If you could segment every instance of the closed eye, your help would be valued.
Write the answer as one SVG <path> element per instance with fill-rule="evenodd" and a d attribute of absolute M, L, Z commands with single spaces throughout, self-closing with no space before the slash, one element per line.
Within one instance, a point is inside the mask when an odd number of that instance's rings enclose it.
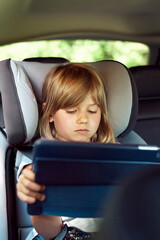
<path fill-rule="evenodd" d="M 94 111 L 88 110 L 88 112 L 92 114 L 96 114 L 97 112 L 98 111 Z"/>
<path fill-rule="evenodd" d="M 66 111 L 68 114 L 72 114 L 76 113 L 77 110 L 68 110 Z"/>

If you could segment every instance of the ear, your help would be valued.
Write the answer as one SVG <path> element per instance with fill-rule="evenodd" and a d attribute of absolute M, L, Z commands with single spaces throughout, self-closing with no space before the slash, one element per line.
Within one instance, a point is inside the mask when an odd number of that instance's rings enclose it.
<path fill-rule="evenodd" d="M 52 115 L 50 115 L 49 120 L 49 122 L 54 122 L 54 116 Z"/>
<path fill-rule="evenodd" d="M 50 115 L 49 120 L 49 122 L 53 122 L 54 120 L 54 119 L 53 115 Z M 46 105 L 46 102 L 45 102 L 43 103 L 42 104 L 42 109 L 43 111 Z"/>
<path fill-rule="evenodd" d="M 46 102 L 45 102 L 43 103 L 42 104 L 42 109 L 43 111 L 46 105 Z"/>

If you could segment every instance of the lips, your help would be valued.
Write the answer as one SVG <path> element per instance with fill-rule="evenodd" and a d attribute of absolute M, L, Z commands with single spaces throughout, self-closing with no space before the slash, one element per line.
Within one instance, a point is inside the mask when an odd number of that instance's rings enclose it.
<path fill-rule="evenodd" d="M 89 130 L 87 129 L 79 129 L 77 130 L 74 131 L 81 134 L 85 134 L 89 132 Z"/>

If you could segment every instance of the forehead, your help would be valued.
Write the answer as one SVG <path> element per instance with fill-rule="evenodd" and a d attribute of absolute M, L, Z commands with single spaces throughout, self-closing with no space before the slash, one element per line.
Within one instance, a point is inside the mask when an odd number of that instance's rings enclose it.
<path fill-rule="evenodd" d="M 92 95 L 90 94 L 88 94 L 84 99 L 82 103 L 79 105 L 84 105 L 82 104 L 89 105 L 97 105 Z"/>

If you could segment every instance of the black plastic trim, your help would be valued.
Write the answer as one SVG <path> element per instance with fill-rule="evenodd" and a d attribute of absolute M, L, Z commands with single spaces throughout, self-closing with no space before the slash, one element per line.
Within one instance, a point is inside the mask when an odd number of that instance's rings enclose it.
<path fill-rule="evenodd" d="M 14 171 L 15 163 L 15 154 L 16 150 L 14 147 L 10 146 L 7 150 L 6 154 L 5 169 L 6 189 L 7 207 L 8 228 L 8 240 L 17 240 L 18 238 L 17 220 L 16 209 L 16 197 L 15 178 L 14 174 L 15 175 Z"/>

